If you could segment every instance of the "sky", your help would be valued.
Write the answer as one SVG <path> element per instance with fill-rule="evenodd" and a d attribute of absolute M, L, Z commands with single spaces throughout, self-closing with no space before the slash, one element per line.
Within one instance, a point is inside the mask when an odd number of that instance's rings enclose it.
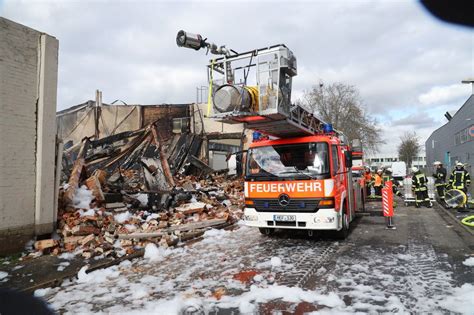
<path fill-rule="evenodd" d="M 178 48 L 175 41 L 176 34 L 180 29 L 199 34 L 220 45 L 225 45 L 238 51 L 246 51 L 284 42 L 294 53 L 298 61 L 298 74 L 293 81 L 293 102 L 299 98 L 314 85 L 320 82 L 341 82 L 352 85 L 358 89 L 368 111 L 380 123 L 386 143 L 379 148 L 380 152 L 395 153 L 401 135 L 408 131 L 416 131 L 422 143 L 436 129 L 446 122 L 443 114 L 447 111 L 456 111 L 471 94 L 471 86 L 460 83 L 463 78 L 474 77 L 474 34 L 472 29 L 442 22 L 431 16 L 418 2 L 412 1 L 242 1 L 105 1 L 72 1 L 0 0 L 0 16 L 52 35 L 59 39 L 58 111 L 95 98 L 95 89 L 102 90 L 105 104 L 119 99 L 131 104 L 191 103 L 196 101 L 196 87 L 208 84 L 205 67 L 209 58 L 204 52 Z"/>

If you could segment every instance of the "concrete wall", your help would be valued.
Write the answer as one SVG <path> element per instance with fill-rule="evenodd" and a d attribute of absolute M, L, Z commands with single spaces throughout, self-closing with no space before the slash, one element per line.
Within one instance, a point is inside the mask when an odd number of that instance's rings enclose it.
<path fill-rule="evenodd" d="M 0 17 L 0 218 L 0 254 L 13 251 L 22 248 L 26 240 L 30 239 L 35 233 L 41 234 L 53 232 L 56 210 L 54 206 L 55 184 L 55 122 L 57 83 L 58 41 L 53 37 Z"/>

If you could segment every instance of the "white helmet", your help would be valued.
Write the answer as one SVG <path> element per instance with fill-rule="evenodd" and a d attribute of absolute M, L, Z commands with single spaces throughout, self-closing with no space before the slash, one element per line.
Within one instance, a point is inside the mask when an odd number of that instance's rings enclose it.
<path fill-rule="evenodd" d="M 379 169 L 378 168 L 377 173 L 382 172 L 384 171 L 381 169 Z"/>
<path fill-rule="evenodd" d="M 392 167 L 391 169 L 390 167 L 386 169 L 386 172 L 392 173 Z"/>
<path fill-rule="evenodd" d="M 460 162 L 457 162 L 456 164 L 456 168 L 459 168 L 464 167 L 464 164 Z"/>
<path fill-rule="evenodd" d="M 436 166 L 438 165 L 442 165 L 443 164 L 439 161 L 436 161 L 432 164 Z"/>
<path fill-rule="evenodd" d="M 412 172 L 414 173 L 418 172 L 419 169 L 418 168 L 414 166 L 414 167 L 411 168 Z"/>

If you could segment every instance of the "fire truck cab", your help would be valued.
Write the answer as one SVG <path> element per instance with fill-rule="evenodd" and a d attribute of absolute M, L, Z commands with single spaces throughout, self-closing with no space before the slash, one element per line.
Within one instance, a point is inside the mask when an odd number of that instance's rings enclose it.
<path fill-rule="evenodd" d="M 285 229 L 304 229 L 309 231 L 322 230 L 330 230 L 337 231 L 337 236 L 344 239 L 348 234 L 350 223 L 355 218 L 355 211 L 360 209 L 359 202 L 362 198 L 362 192 L 357 181 L 352 181 L 351 170 L 351 152 L 336 134 L 322 134 L 311 136 L 262 141 L 251 143 L 247 156 L 245 179 L 245 201 L 244 218 L 246 225 L 258 227 L 263 234 L 271 234 L 276 228 Z"/>

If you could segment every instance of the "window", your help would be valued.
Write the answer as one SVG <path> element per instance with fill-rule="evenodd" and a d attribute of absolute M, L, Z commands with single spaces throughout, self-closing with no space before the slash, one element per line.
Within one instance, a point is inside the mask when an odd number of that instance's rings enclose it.
<path fill-rule="evenodd" d="M 474 125 L 472 125 L 468 127 L 463 129 L 455 134 L 455 145 L 457 145 L 462 144 L 466 142 L 473 141 L 474 139 L 474 137 L 469 134 L 469 130 L 474 127 Z"/>
<path fill-rule="evenodd" d="M 319 143 L 308 143 L 280 145 L 257 147 L 250 149 L 248 155 L 247 176 L 250 177 L 263 180 L 278 179 L 278 177 L 296 179 L 308 179 L 315 178 L 319 176 L 329 175 L 329 168 L 328 147 L 327 143 L 321 142 Z"/>
<path fill-rule="evenodd" d="M 455 145 L 459 145 L 460 143 L 460 134 L 459 132 L 455 134 Z"/>
<path fill-rule="evenodd" d="M 331 146 L 332 156 L 332 163 L 333 167 L 332 172 L 333 175 L 337 175 L 335 174 L 338 173 L 339 169 L 339 158 L 338 153 L 337 146 L 333 145 Z"/>

